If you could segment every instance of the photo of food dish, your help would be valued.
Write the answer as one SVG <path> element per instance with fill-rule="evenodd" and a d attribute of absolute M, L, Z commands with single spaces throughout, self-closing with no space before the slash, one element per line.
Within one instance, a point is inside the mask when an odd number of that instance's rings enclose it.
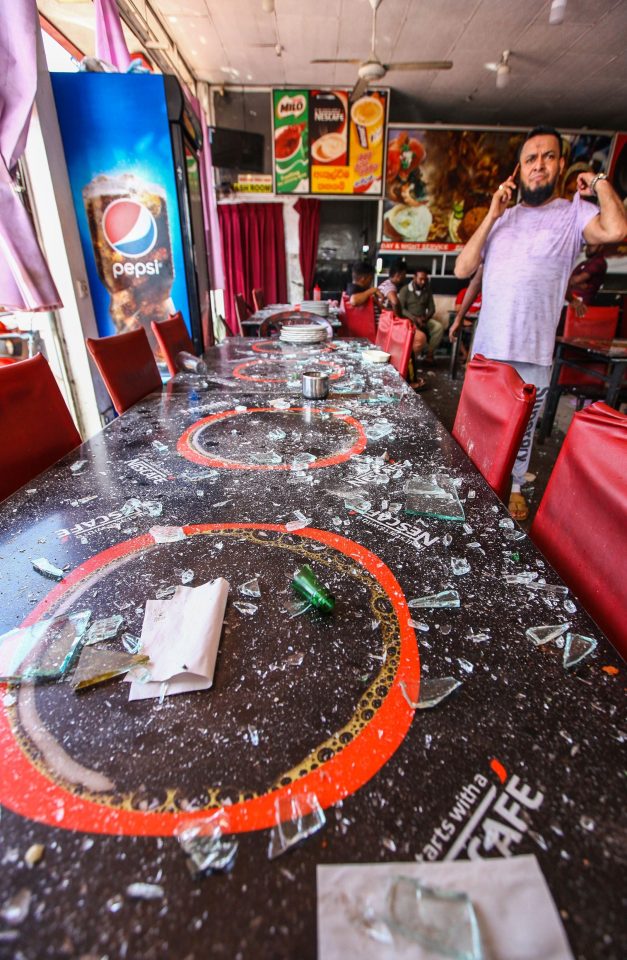
<path fill-rule="evenodd" d="M 428 206 L 424 204 L 407 206 L 403 204 L 397 204 L 385 215 L 384 234 L 394 240 L 412 242 L 424 242 L 428 237 L 433 218 Z"/>

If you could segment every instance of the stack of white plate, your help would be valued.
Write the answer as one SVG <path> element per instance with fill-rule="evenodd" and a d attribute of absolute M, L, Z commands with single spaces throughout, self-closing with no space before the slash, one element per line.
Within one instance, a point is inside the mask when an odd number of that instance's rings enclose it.
<path fill-rule="evenodd" d="M 281 340 L 292 343 L 301 343 L 305 344 L 321 342 L 327 339 L 327 332 L 326 327 L 318 324 L 302 324 L 300 325 L 286 325 L 281 328 L 280 337 Z"/>
<path fill-rule="evenodd" d="M 327 317 L 329 313 L 329 305 L 328 301 L 303 301 L 301 304 L 301 311 Z"/>

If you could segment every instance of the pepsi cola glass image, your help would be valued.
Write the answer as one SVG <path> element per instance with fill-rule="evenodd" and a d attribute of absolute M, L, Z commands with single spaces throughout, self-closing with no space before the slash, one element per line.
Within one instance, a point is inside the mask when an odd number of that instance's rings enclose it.
<path fill-rule="evenodd" d="M 82 191 L 98 274 L 110 295 L 109 312 L 118 333 L 144 326 L 152 344 L 151 320 L 165 320 L 173 310 L 170 294 L 174 277 L 170 236 L 165 192 L 160 186 L 144 182 L 131 173 L 115 176 L 97 175 Z"/>

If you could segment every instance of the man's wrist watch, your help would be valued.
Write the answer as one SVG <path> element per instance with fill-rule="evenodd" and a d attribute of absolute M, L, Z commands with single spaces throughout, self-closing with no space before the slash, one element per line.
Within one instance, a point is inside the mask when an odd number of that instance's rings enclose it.
<path fill-rule="evenodd" d="M 596 187 L 598 182 L 602 180 L 606 180 L 608 176 L 604 173 L 599 173 L 591 180 L 590 185 L 590 189 L 595 196 L 597 193 Z"/>

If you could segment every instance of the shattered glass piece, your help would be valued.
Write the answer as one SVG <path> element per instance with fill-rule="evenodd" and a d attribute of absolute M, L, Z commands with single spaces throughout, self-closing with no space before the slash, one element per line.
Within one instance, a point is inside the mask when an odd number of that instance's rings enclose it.
<path fill-rule="evenodd" d="M 28 627 L 14 629 L 0 637 L 0 681 L 23 682 L 41 680 L 55 680 L 61 678 L 70 667 L 78 651 L 91 617 L 91 612 L 87 610 L 69 616 L 63 615 L 50 619 L 42 620 Z"/>
<path fill-rule="evenodd" d="M 390 422 L 385 419 L 381 419 L 365 427 L 365 433 L 367 438 L 371 440 L 378 440 L 391 434 L 395 428 L 395 424 Z"/>
<path fill-rule="evenodd" d="M 245 596 L 260 598 L 261 594 L 258 578 L 254 578 L 240 585 L 238 589 L 241 594 Z"/>
<path fill-rule="evenodd" d="M 160 899 L 164 896 L 164 888 L 158 884 L 142 882 L 135 882 L 128 885 L 126 889 L 127 896 L 133 899 L 153 900 Z"/>
<path fill-rule="evenodd" d="M 70 467 L 70 471 L 74 474 L 78 474 L 78 473 L 82 472 L 87 464 L 87 460 L 82 459 L 74 462 Z"/>
<path fill-rule="evenodd" d="M 447 608 L 460 608 L 460 598 L 459 593 L 455 590 L 445 590 L 436 594 L 419 597 L 408 601 L 408 607 L 416 609 Z"/>
<path fill-rule="evenodd" d="M 292 581 L 292 586 L 298 593 L 321 613 L 329 614 L 333 612 L 335 605 L 335 599 L 326 588 L 322 585 L 309 565 L 305 564 L 296 572 Z"/>
<path fill-rule="evenodd" d="M 120 512 L 124 517 L 134 515 L 137 511 L 141 512 L 142 502 L 138 498 L 131 498 L 123 504 Z"/>
<path fill-rule="evenodd" d="M 472 534 L 473 530 L 472 526 L 467 523 L 464 523 L 463 528 L 464 532 L 468 535 Z"/>
<path fill-rule="evenodd" d="M 31 891 L 27 888 L 22 888 L 16 894 L 4 901 L 0 910 L 0 917 L 7 923 L 12 926 L 20 925 L 26 918 L 29 912 L 32 896 Z"/>
<path fill-rule="evenodd" d="M 81 690 L 104 682 L 126 673 L 133 667 L 150 662 L 148 656 L 139 654 L 132 655 L 125 652 L 106 650 L 98 650 L 84 646 L 71 682 L 73 690 Z"/>
<path fill-rule="evenodd" d="M 105 904 L 108 911 L 112 913 L 117 913 L 123 906 L 123 898 L 118 894 L 108 899 Z"/>
<path fill-rule="evenodd" d="M 472 673 L 474 669 L 474 665 L 468 661 L 463 658 L 458 658 L 458 662 L 460 666 L 464 671 L 468 673 Z"/>
<path fill-rule="evenodd" d="M 259 451 L 252 454 L 252 460 L 259 464 L 270 465 L 275 465 L 283 463 L 283 457 L 275 451 Z"/>
<path fill-rule="evenodd" d="M 454 575 L 461 576 L 470 573 L 471 567 L 466 558 L 451 558 L 451 568 Z"/>
<path fill-rule="evenodd" d="M 176 587 L 171 585 L 164 587 L 160 588 L 156 593 L 156 599 L 166 599 L 172 597 L 176 591 Z"/>
<path fill-rule="evenodd" d="M 559 596 L 566 596 L 569 592 L 567 587 L 560 585 L 542 583 L 532 582 L 526 582 L 525 585 L 527 589 L 548 594 L 548 595 Z"/>
<path fill-rule="evenodd" d="M 372 503 L 360 494 L 356 494 L 356 495 L 345 498 L 345 506 L 350 509 L 365 513 L 369 512 L 372 507 Z"/>
<path fill-rule="evenodd" d="M 269 406 L 279 410 L 285 410 L 290 409 L 292 403 L 282 398 L 277 398 L 269 400 Z"/>
<path fill-rule="evenodd" d="M 503 582 L 511 584 L 525 584 L 530 583 L 538 578 L 539 575 L 537 571 L 523 571 L 513 574 L 507 574 L 502 577 Z"/>
<path fill-rule="evenodd" d="M 186 539 L 186 535 L 182 527 L 176 526 L 154 526 L 150 528 L 149 533 L 153 538 L 156 543 L 172 543 L 181 541 Z"/>
<path fill-rule="evenodd" d="M 279 428 L 277 428 L 270 431 L 267 435 L 269 440 L 273 442 L 277 442 L 286 438 L 287 435 L 285 431 Z"/>
<path fill-rule="evenodd" d="M 249 738 L 253 746 L 259 746 L 259 736 L 258 732 L 256 728 L 249 724 L 248 729 Z"/>
<path fill-rule="evenodd" d="M 452 541 L 452 537 L 450 534 L 446 534 L 442 539 L 442 542 L 443 546 L 447 547 L 451 545 Z"/>
<path fill-rule="evenodd" d="M 350 919 L 352 924 L 357 927 L 367 936 L 371 939 L 384 944 L 393 945 L 394 942 L 392 934 L 386 922 L 382 917 L 378 915 L 372 905 L 366 905 L 362 908 L 358 908 L 350 914 Z"/>
<path fill-rule="evenodd" d="M 418 688 L 418 682 L 408 683 L 400 681 L 399 685 L 404 698 L 412 709 L 428 709 L 434 707 L 453 693 L 456 689 L 462 685 L 461 681 L 452 677 L 442 677 L 444 678 L 421 679 Z M 418 692 L 418 699 L 415 698 Z"/>
<path fill-rule="evenodd" d="M 295 455 L 290 458 L 291 469 L 294 470 L 305 469 L 317 459 L 316 456 L 307 452 L 303 452 Z"/>
<path fill-rule="evenodd" d="M 118 614 L 107 618 L 103 618 L 96 621 L 90 627 L 85 640 L 85 646 L 94 644 L 115 638 L 124 622 L 124 617 Z"/>
<path fill-rule="evenodd" d="M 312 607 L 312 604 L 307 600 L 302 599 L 296 600 L 288 600 L 284 601 L 291 620 L 292 619 L 303 614 Z"/>
<path fill-rule="evenodd" d="M 271 829 L 268 853 L 268 858 L 273 859 L 316 832 L 323 827 L 326 821 L 325 815 L 314 793 L 299 793 L 275 799 L 275 813 L 276 825 Z"/>
<path fill-rule="evenodd" d="M 577 609 L 575 604 L 571 599 L 566 599 L 563 604 L 564 610 L 569 613 L 576 613 Z"/>
<path fill-rule="evenodd" d="M 181 581 L 182 585 L 186 585 L 190 583 L 194 580 L 195 574 L 193 569 L 186 569 L 181 572 Z"/>
<path fill-rule="evenodd" d="M 64 575 L 64 570 L 56 566 L 45 558 L 39 558 L 31 561 L 33 568 L 47 578 L 59 581 L 63 579 Z"/>
<path fill-rule="evenodd" d="M 409 624 L 415 629 L 421 632 L 428 632 L 430 629 L 429 625 L 423 622 L 410 619 Z"/>
<path fill-rule="evenodd" d="M 509 518 L 504 518 L 499 521 L 499 527 L 505 529 L 514 529 L 515 525 L 513 519 Z"/>
<path fill-rule="evenodd" d="M 460 501 L 456 487 L 449 477 L 437 473 L 428 477 L 411 477 L 406 483 L 404 489 L 407 496 L 405 507 L 405 513 L 433 517 L 439 519 L 463 522 L 465 518 L 464 508 Z"/>
<path fill-rule="evenodd" d="M 467 499 L 474 499 L 476 496 L 476 492 L 474 489 L 470 489 L 467 494 Z"/>
<path fill-rule="evenodd" d="M 484 960 L 478 923 L 473 905 L 466 893 L 430 887 L 413 878 L 399 876 L 391 880 L 388 896 L 389 926 L 407 939 L 439 954 L 458 960 Z"/>
<path fill-rule="evenodd" d="M 252 616 L 258 611 L 258 606 L 254 604 L 246 602 L 240 601 L 234 601 L 233 605 L 238 611 L 244 615 L 248 616 Z"/>
<path fill-rule="evenodd" d="M 556 625 L 548 625 L 528 628 L 525 635 L 537 645 L 541 645 L 546 643 L 561 636 L 569 629 L 570 624 L 568 622 Z"/>
<path fill-rule="evenodd" d="M 144 511 L 148 516 L 153 517 L 157 517 L 161 515 L 163 511 L 163 506 L 160 501 L 152 500 L 145 500 L 142 505 Z"/>
<path fill-rule="evenodd" d="M 230 870 L 235 862 L 239 844 L 238 839 L 227 839 L 224 835 L 228 827 L 228 820 L 223 810 L 220 810 L 208 817 L 184 821 L 175 827 L 174 833 L 188 859 L 188 866 L 193 876 L 203 876 L 214 872 Z"/>
<path fill-rule="evenodd" d="M 304 659 L 304 653 L 299 651 L 286 658 L 284 662 L 285 666 L 300 666 Z"/>
<path fill-rule="evenodd" d="M 124 633 L 122 636 L 122 644 L 124 648 L 128 653 L 133 654 L 138 653 L 141 648 L 141 639 L 129 633 Z"/>
<path fill-rule="evenodd" d="M 571 633 L 567 633 L 563 656 L 563 667 L 568 668 L 573 667 L 579 663 L 593 652 L 597 646 L 597 640 L 593 638 Z"/>
<path fill-rule="evenodd" d="M 243 413 L 247 411 L 247 406 L 243 404 L 237 404 L 234 408 L 234 410 L 238 413 Z"/>
<path fill-rule="evenodd" d="M 517 541 L 520 540 L 525 539 L 526 535 L 523 530 L 516 529 L 510 530 L 509 529 L 504 531 L 504 535 L 506 539 Z"/>
<path fill-rule="evenodd" d="M 169 449 L 167 445 L 157 440 L 152 440 L 152 447 L 159 453 L 163 455 L 169 452 Z"/>

